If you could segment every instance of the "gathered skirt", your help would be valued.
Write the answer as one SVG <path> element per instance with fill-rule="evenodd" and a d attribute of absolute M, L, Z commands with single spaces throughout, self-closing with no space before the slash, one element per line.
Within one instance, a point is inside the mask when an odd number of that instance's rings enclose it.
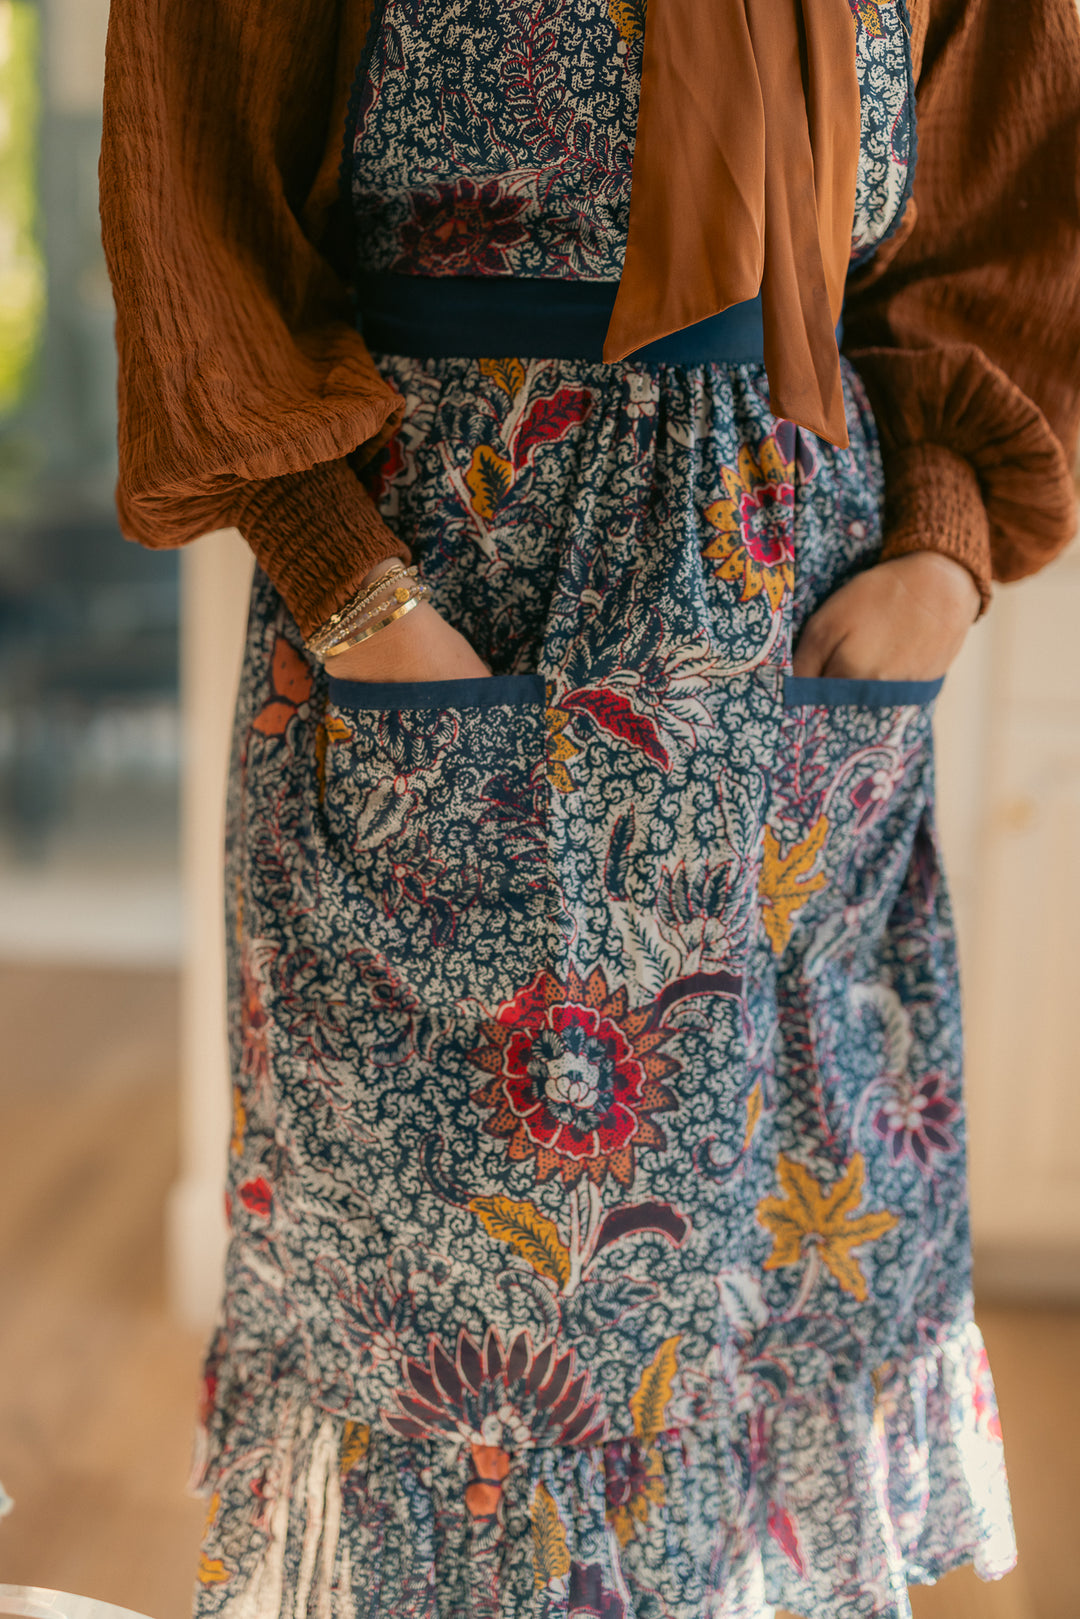
<path fill-rule="evenodd" d="M 907 1588 L 969 1560 L 988 1578 L 1012 1566 L 1014 1550 L 993 1385 L 971 1309 L 959 1000 L 953 929 L 933 818 L 933 684 L 792 679 L 791 647 L 810 611 L 880 554 L 883 478 L 875 425 L 857 373 L 842 360 L 851 445 L 842 451 L 770 414 L 764 368 L 374 357 L 405 400 L 405 423 L 366 478 L 388 522 L 409 541 L 435 604 L 492 667 L 491 679 L 369 684 L 327 678 L 266 577 L 256 574 L 237 710 L 228 806 L 227 878 L 234 1111 L 228 1195 L 231 1236 L 221 1320 L 208 1352 L 196 1485 L 210 1502 L 196 1596 L 197 1619 L 437 1619 L 758 1619 L 774 1603 L 813 1619 L 909 1619 Z"/>

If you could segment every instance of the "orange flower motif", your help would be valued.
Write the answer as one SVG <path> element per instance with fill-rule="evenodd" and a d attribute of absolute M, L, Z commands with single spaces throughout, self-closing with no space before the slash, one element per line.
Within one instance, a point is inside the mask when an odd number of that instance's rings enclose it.
<path fill-rule="evenodd" d="M 576 1186 L 585 1175 L 597 1187 L 609 1176 L 624 1189 L 634 1181 L 637 1154 L 644 1149 L 664 1150 L 666 1138 L 653 1116 L 677 1105 L 663 1081 L 678 1072 L 679 1062 L 660 1051 L 675 1031 L 654 1023 L 651 1004 L 630 1008 L 625 985 L 609 990 L 603 969 L 596 967 L 585 980 L 571 967 L 564 984 L 543 970 L 481 1026 L 484 1043 L 469 1055 L 491 1077 L 471 1095 L 474 1102 L 492 1111 L 484 1126 L 488 1133 L 508 1141 L 508 1156 L 515 1161 L 534 1160 L 536 1180 L 544 1183 L 557 1174 L 565 1186 Z"/>
<path fill-rule="evenodd" d="M 728 497 L 709 504 L 703 516 L 715 531 L 702 555 L 718 563 L 717 576 L 742 585 L 741 601 L 748 601 L 764 593 L 774 613 L 794 586 L 793 522 L 795 462 L 786 458 L 774 432 L 764 439 L 756 456 L 748 446 L 741 447 L 736 468 L 722 467 L 721 475 Z"/>

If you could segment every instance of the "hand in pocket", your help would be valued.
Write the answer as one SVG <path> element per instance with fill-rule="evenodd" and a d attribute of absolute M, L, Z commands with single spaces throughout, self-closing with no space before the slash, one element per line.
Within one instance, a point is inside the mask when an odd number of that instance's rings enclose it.
<path fill-rule="evenodd" d="M 978 587 L 966 567 L 941 553 L 926 551 L 888 560 L 867 569 L 836 590 L 807 621 L 794 651 L 793 672 L 797 677 L 900 681 L 929 681 L 942 677 L 959 652 L 980 605 Z"/>
<path fill-rule="evenodd" d="M 463 635 L 450 624 L 428 600 L 422 600 L 400 618 L 381 628 L 354 648 L 326 659 L 326 671 L 334 678 L 347 681 L 405 682 L 490 676 L 491 670 Z M 365 580 L 372 580 L 396 559 L 391 558 L 371 570 Z"/>

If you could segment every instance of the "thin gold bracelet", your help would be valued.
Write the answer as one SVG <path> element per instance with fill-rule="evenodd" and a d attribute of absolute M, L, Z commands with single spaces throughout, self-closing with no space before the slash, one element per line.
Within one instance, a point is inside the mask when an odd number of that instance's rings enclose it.
<path fill-rule="evenodd" d="M 334 645 L 332 649 L 323 655 L 325 660 L 335 657 L 360 644 L 386 625 L 403 616 L 417 606 L 423 598 L 423 594 L 417 594 L 399 606 L 389 615 L 373 626 L 363 630 L 354 637 Z"/>
<path fill-rule="evenodd" d="M 430 592 L 424 581 L 411 584 L 411 589 L 398 588 L 389 602 L 380 603 L 372 610 L 363 614 L 353 623 L 338 633 L 331 644 L 323 649 L 321 655 L 324 659 L 347 646 L 356 644 L 359 633 L 369 625 L 372 631 L 393 620 L 395 604 L 423 600 Z M 378 623 L 370 624 L 371 619 L 377 619 Z"/>
<path fill-rule="evenodd" d="M 409 586 L 395 585 L 382 592 L 375 591 L 344 618 L 331 635 L 320 637 L 318 644 L 323 651 L 329 651 L 333 646 L 359 629 L 367 622 L 385 612 L 391 603 L 405 601 L 421 587 L 411 582 Z"/>
<path fill-rule="evenodd" d="M 322 656 L 327 648 L 352 626 L 358 614 L 372 599 L 406 575 L 415 580 L 418 570 L 415 564 L 408 567 L 397 561 L 392 568 L 387 570 L 370 584 L 362 587 L 306 639 L 307 649 L 317 656 Z"/>

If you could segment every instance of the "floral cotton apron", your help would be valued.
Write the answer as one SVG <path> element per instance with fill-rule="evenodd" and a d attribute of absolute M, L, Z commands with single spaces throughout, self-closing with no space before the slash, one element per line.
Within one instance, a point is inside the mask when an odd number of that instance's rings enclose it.
<path fill-rule="evenodd" d="M 209 1355 L 200 1485 L 211 1500 L 196 1606 L 200 1617 L 758 1619 L 774 1603 L 818 1619 L 908 1619 L 907 1586 L 972 1559 L 986 1577 L 1006 1572 L 1014 1556 L 994 1394 L 971 1308 L 956 960 L 933 816 L 932 684 L 793 680 L 790 649 L 810 611 L 880 553 L 883 477 L 874 421 L 857 372 L 841 360 L 851 446 L 842 450 L 770 414 L 764 366 L 577 362 L 513 357 L 420 359 L 376 351 L 376 364 L 406 400 L 403 426 L 366 477 L 388 523 L 408 540 L 436 605 L 492 666 L 492 679 L 366 685 L 327 679 L 265 576 L 256 576 L 236 722 L 227 822 L 235 1126 L 230 1152 L 230 1250 L 222 1321 Z M 350 115 L 349 171 L 361 271 L 617 281 L 625 236 L 644 12 L 630 0 L 386 0 L 374 22 Z M 902 214 L 913 169 L 913 98 L 904 0 L 855 8 L 864 124 L 852 263 L 867 259 Z"/>

